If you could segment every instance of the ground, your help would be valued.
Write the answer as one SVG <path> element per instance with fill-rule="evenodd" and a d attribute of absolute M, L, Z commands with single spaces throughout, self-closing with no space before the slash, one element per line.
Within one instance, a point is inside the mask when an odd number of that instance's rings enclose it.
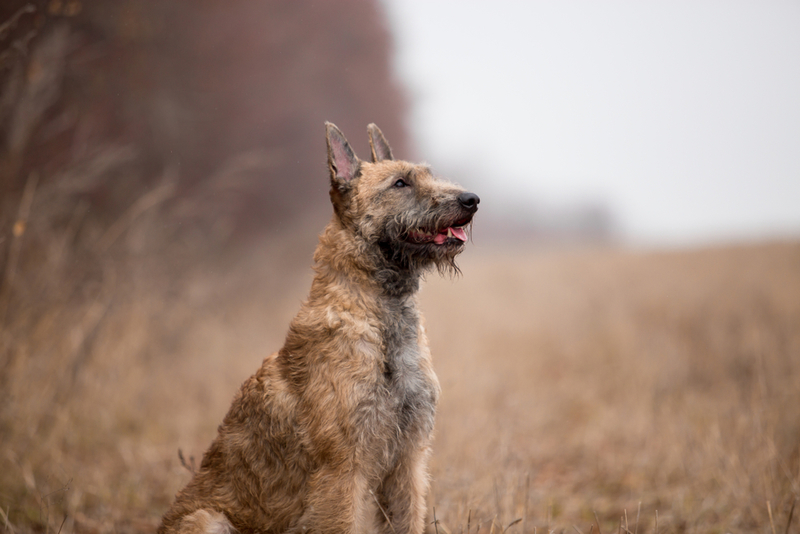
<path fill-rule="evenodd" d="M 800 242 L 766 243 L 692 250 L 634 251 L 616 247 L 574 248 L 488 245 L 478 240 L 462 255 L 462 276 L 450 280 L 430 274 L 421 293 L 421 304 L 442 389 L 432 464 L 430 531 L 500 533 L 620 531 L 657 532 L 785 532 L 800 487 Z M 181 274 L 153 262 L 125 262 L 80 287 L 85 297 L 56 299 L 57 291 L 41 291 L 21 305 L 8 307 L 4 337 L 3 386 L 6 398 L 0 423 L 0 523 L 9 532 L 152 532 L 176 491 L 190 479 L 177 454 L 180 447 L 188 464 L 201 457 L 239 384 L 257 368 L 262 358 L 280 347 L 286 327 L 308 288 L 315 231 L 302 229 L 196 262 Z M 794 518 L 788 532 L 800 532 L 800 519 Z"/>

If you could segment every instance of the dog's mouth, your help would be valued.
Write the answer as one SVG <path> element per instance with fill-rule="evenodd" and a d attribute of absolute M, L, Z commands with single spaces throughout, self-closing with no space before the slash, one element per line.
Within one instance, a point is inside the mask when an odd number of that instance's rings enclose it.
<path fill-rule="evenodd" d="M 469 224 L 471 217 L 467 217 L 442 228 L 432 230 L 421 228 L 414 229 L 408 232 L 407 241 L 416 244 L 427 244 L 432 243 L 439 246 L 447 244 L 460 244 L 466 242 L 468 238 L 465 227 Z"/>

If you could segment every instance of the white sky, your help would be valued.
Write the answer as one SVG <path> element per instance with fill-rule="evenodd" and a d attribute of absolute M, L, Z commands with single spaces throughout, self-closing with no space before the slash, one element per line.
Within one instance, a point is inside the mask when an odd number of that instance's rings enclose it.
<path fill-rule="evenodd" d="M 528 196 L 546 204 L 599 200 L 609 205 L 629 240 L 656 243 L 694 243 L 800 235 L 800 2 L 756 1 L 511 1 L 383 0 L 395 35 L 397 73 L 408 89 L 412 104 L 411 129 L 418 155 L 440 169 L 473 169 L 480 176 L 469 182 L 486 202 Z"/>

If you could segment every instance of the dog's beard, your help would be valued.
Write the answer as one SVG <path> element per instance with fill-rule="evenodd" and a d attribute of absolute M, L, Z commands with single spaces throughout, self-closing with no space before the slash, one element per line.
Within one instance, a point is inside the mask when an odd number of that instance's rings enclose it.
<path fill-rule="evenodd" d="M 379 243 L 385 258 L 390 265 L 400 270 L 415 273 L 422 273 L 435 267 L 440 274 L 454 276 L 461 273 L 455 261 L 456 257 L 464 248 L 464 243 L 449 243 L 440 245 L 429 243 L 415 243 L 404 241 L 387 240 Z"/>
<path fill-rule="evenodd" d="M 432 221 L 426 225 L 402 226 L 395 224 L 387 225 L 378 242 L 385 261 L 393 268 L 412 273 L 421 274 L 434 268 L 442 275 L 457 276 L 461 272 L 456 263 L 456 256 L 463 251 L 469 234 L 469 222 L 462 223 L 454 229 L 449 224 L 438 221 Z M 432 228 L 435 230 L 422 230 L 426 228 Z"/>

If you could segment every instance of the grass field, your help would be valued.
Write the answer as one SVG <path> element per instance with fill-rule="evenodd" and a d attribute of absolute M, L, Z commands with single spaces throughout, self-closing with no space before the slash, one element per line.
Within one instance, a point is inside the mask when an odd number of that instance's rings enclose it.
<path fill-rule="evenodd" d="M 444 392 L 438 423 L 433 503 L 451 531 L 460 530 L 467 520 L 505 526 L 521 516 L 524 522 L 511 529 L 591 531 L 597 513 L 602 532 L 615 532 L 626 512 L 629 531 L 640 513 L 639 531 L 653 532 L 658 511 L 659 531 L 771 532 L 769 509 L 776 529 L 782 532 L 800 487 L 800 249 L 796 244 L 645 254 L 598 250 L 554 253 L 474 252 L 459 282 L 433 281 L 425 291 L 424 302 Z"/>
<path fill-rule="evenodd" d="M 800 532 L 800 518 L 789 519 L 800 493 L 800 243 L 776 243 L 691 251 L 635 252 L 609 248 L 548 250 L 490 247 L 478 241 L 464 254 L 460 279 L 429 278 L 420 296 L 442 390 L 432 467 L 431 532 L 445 533 L 622 532 L 677 532 Z M 239 383 L 257 368 L 262 358 L 280 346 L 287 325 L 308 288 L 315 229 L 288 235 L 212 258 L 201 255 L 136 255 L 136 233 L 125 237 L 125 254 L 65 252 L 57 240 L 36 243 L 48 253 L 26 259 L 24 251 L 0 302 L 4 322 L 0 366 L 0 523 L 7 532 L 151 532 L 176 492 L 190 477 L 176 456 L 178 448 L 199 460 Z"/>

